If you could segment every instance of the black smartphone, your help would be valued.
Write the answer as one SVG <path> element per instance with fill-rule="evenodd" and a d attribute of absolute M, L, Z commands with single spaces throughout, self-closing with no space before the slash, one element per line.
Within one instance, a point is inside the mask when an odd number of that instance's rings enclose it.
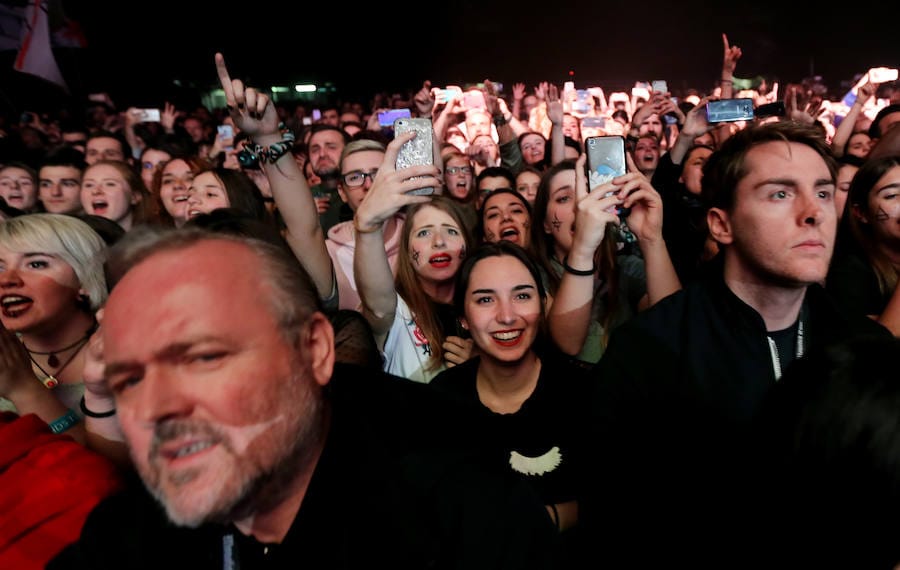
<path fill-rule="evenodd" d="M 786 114 L 784 102 L 780 101 L 761 105 L 755 108 L 754 112 L 757 118 L 777 116 L 782 117 Z"/>
<path fill-rule="evenodd" d="M 619 176 L 626 174 L 625 138 L 618 135 L 607 135 L 605 136 L 594 136 L 586 138 L 586 143 L 588 190 L 589 192 Z M 617 213 L 621 217 L 626 217 L 631 211 L 626 208 L 620 208 Z"/>
<path fill-rule="evenodd" d="M 732 122 L 744 120 L 751 120 L 755 117 L 754 112 L 753 100 L 749 98 L 738 98 L 736 99 L 724 99 L 709 101 L 706 106 L 707 120 L 710 123 Z"/>

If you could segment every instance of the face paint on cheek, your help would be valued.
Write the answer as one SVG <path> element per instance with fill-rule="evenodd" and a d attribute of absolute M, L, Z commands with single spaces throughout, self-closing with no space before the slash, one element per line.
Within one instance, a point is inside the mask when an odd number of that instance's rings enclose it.
<path fill-rule="evenodd" d="M 466 247 L 467 246 L 463 245 L 460 250 L 459 254 L 459 258 L 460 260 L 464 260 L 465 259 L 467 254 Z"/>
<path fill-rule="evenodd" d="M 419 264 L 420 266 L 420 251 L 416 250 L 414 250 L 411 256 L 411 258 L 414 264 L 418 266 Z"/>
<path fill-rule="evenodd" d="M 554 230 L 559 231 L 561 227 L 561 222 L 558 217 L 558 216 L 554 215 L 554 217 L 552 221 L 551 222 L 552 227 L 553 225 Z"/>
<path fill-rule="evenodd" d="M 882 208 L 880 206 L 876 214 L 875 219 L 877 221 L 887 221 L 889 218 L 888 213 Z"/>
<path fill-rule="evenodd" d="M 493 242 L 495 239 L 495 235 L 492 231 L 488 230 L 485 230 L 485 240 L 489 242 Z"/>
<path fill-rule="evenodd" d="M 287 420 L 282 414 L 270 420 L 265 422 L 243 426 L 231 426 L 219 427 L 220 431 L 228 435 L 233 448 L 238 454 L 243 454 L 256 438 L 273 427 L 276 424 Z"/>

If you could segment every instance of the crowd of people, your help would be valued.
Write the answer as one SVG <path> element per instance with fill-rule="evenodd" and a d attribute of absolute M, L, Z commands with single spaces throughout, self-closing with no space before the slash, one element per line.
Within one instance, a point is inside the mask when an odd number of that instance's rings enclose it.
<path fill-rule="evenodd" d="M 83 122 L 32 115 L 5 133 L 0 158 L 0 437 L 0 568 L 350 568 L 380 565 L 395 568 L 640 568 L 673 563 L 695 567 L 832 566 L 891 569 L 900 565 L 895 508 L 900 505 L 900 422 L 894 417 L 900 322 L 900 96 L 873 70 L 841 101 L 832 101 L 807 84 L 742 86 L 735 73 L 742 51 L 723 36 L 722 68 L 714 89 L 673 95 L 663 84 L 637 85 L 630 94 L 549 84 L 515 84 L 505 97 L 490 80 L 461 89 L 439 89 L 427 81 L 406 100 L 324 106 L 315 122 L 230 74 L 221 53 L 214 62 L 227 105 L 220 109 L 162 107 L 158 121 L 99 103 Z M 398 158 L 418 135 L 380 124 L 378 115 L 391 107 L 405 107 L 434 133 L 429 160 L 409 166 Z M 613 137 L 622 146 L 624 173 L 597 170 L 587 148 L 596 137 Z M 707 102 L 749 98 L 758 116 L 718 122 L 706 113 Z"/>

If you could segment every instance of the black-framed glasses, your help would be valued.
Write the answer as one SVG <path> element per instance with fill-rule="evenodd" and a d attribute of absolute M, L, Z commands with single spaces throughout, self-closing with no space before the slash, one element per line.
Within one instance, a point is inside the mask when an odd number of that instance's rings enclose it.
<path fill-rule="evenodd" d="M 447 174 L 453 175 L 460 174 L 464 174 L 469 175 L 473 173 L 473 168 L 466 166 L 460 167 L 447 167 L 446 170 Z"/>
<path fill-rule="evenodd" d="M 358 187 L 364 185 L 366 178 L 368 178 L 373 181 L 375 176 L 377 175 L 378 169 L 375 169 L 368 172 L 360 171 L 353 171 L 342 175 L 342 180 L 345 185 L 349 187 Z"/>

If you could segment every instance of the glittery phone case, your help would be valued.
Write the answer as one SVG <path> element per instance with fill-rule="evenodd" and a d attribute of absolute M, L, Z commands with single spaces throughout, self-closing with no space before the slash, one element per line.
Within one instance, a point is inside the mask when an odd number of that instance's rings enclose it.
<path fill-rule="evenodd" d="M 417 133 L 416 137 L 401 146 L 396 162 L 397 170 L 417 165 L 433 165 L 433 132 L 432 121 L 427 118 L 400 118 L 394 121 L 394 131 L 395 137 L 406 132 L 413 131 Z M 409 192 L 410 194 L 423 195 L 429 195 L 434 193 L 434 187 L 424 187 Z"/>

